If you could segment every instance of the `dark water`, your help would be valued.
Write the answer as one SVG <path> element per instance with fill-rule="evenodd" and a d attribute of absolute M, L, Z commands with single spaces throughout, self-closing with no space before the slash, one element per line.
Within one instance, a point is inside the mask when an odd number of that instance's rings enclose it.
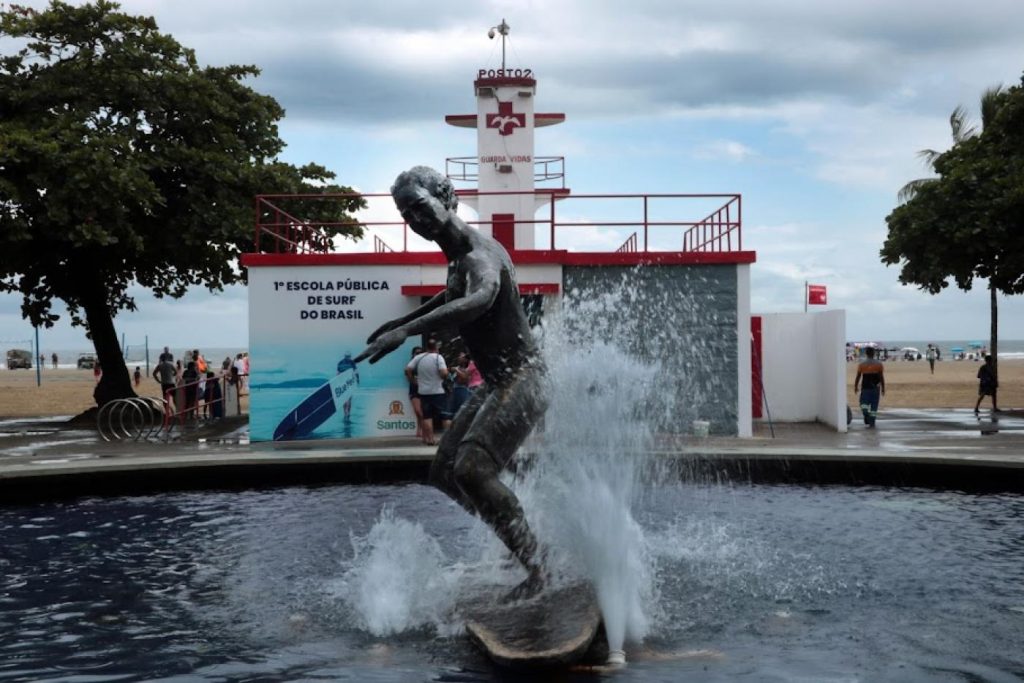
<path fill-rule="evenodd" d="M 437 538 L 443 566 L 426 569 L 447 574 L 455 586 L 480 553 L 480 526 L 432 490 L 417 486 L 376 486 L 148 496 L 0 508 L 0 680 L 92 682 L 150 680 L 199 681 L 492 680 L 497 676 L 466 642 L 429 609 L 398 634 L 374 636 L 353 600 L 352 568 L 367 560 L 357 539 L 369 533 L 387 503 L 396 518 L 419 522 L 424 538 Z M 1024 681 L 1024 497 L 983 496 L 915 490 L 682 485 L 651 490 L 636 513 L 646 532 L 657 595 L 650 600 L 651 630 L 644 643 L 631 649 L 629 667 L 613 677 L 625 681 Z M 581 674 L 561 680 L 589 680 Z"/>

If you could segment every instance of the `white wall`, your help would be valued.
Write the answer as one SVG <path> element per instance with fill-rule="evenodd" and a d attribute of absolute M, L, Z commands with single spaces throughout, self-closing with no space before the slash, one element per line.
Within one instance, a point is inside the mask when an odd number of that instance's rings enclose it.
<path fill-rule="evenodd" d="M 808 315 L 813 315 L 815 321 L 816 355 L 819 382 L 818 387 L 819 404 L 817 417 L 819 421 L 834 427 L 840 432 L 847 432 L 847 406 L 845 346 L 846 339 L 845 326 L 845 310 L 832 310 Z"/>
<path fill-rule="evenodd" d="M 846 432 L 845 344 L 845 310 L 835 310 L 819 313 L 779 313 L 762 315 L 762 367 L 764 396 L 768 407 L 763 418 L 781 422 L 819 421 L 832 426 L 841 432 Z"/>

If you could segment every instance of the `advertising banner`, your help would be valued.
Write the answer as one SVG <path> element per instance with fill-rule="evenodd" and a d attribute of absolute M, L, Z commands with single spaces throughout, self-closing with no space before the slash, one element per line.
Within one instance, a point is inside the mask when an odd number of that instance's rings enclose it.
<path fill-rule="evenodd" d="M 418 335 L 374 365 L 352 361 L 365 348 L 367 336 L 384 323 L 418 307 L 420 298 L 401 295 L 402 285 L 420 284 L 419 266 L 304 266 L 300 267 L 257 267 L 249 269 L 250 388 L 250 433 L 252 441 L 354 438 L 415 434 L 416 426 L 403 370 L 419 341 Z"/>

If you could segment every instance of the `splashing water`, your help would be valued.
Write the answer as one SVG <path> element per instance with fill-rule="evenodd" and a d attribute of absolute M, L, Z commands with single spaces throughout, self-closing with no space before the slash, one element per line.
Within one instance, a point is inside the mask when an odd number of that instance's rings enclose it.
<path fill-rule="evenodd" d="M 430 625 L 443 631 L 447 613 L 454 597 L 458 576 L 451 566 L 446 566 L 444 554 L 437 540 L 428 535 L 420 524 L 395 517 L 391 509 L 386 506 L 366 537 L 354 537 L 352 541 L 355 554 L 344 582 L 346 586 L 343 596 L 365 629 L 377 636 L 389 635 Z"/>
<path fill-rule="evenodd" d="M 626 276 L 616 291 L 578 296 L 546 321 L 541 332 L 543 353 L 548 367 L 549 407 L 544 422 L 524 448 L 533 455 L 518 477 L 506 474 L 505 480 L 519 496 L 531 527 L 547 553 L 546 561 L 557 585 L 585 579 L 594 586 L 611 650 L 621 650 L 626 641 L 639 642 L 649 631 L 658 600 L 654 567 L 658 552 L 633 514 L 643 493 L 642 474 L 650 484 L 655 425 L 678 409 L 665 387 L 666 370 L 658 359 L 665 332 L 645 338 L 646 359 L 630 353 L 639 334 L 634 318 L 617 314 L 635 295 Z M 515 583 L 523 577 L 497 568 L 507 553 L 490 531 L 482 528 L 477 559 L 467 567 L 451 564 L 437 542 L 418 524 L 396 518 L 386 509 L 366 538 L 352 540 L 357 554 L 346 577 L 349 604 L 364 627 L 375 635 L 388 635 L 428 625 L 447 633 L 460 628 L 449 623 L 461 583 Z"/>
<path fill-rule="evenodd" d="M 622 304 L 621 295 L 613 293 L 583 299 L 544 324 L 544 352 L 549 371 L 550 403 L 543 430 L 533 441 L 534 461 L 515 486 L 539 541 L 549 549 L 548 562 L 562 580 L 585 578 L 594 584 L 611 650 L 621 650 L 625 641 L 640 641 L 648 631 L 657 598 L 652 555 L 644 531 L 632 512 L 642 493 L 641 474 L 652 467 L 648 457 L 654 444 L 654 428 L 646 416 L 655 409 L 663 411 L 666 398 L 658 390 L 663 371 L 659 361 L 645 361 L 627 353 L 636 332 L 628 323 L 618 327 L 608 324 Z M 599 334 L 584 323 L 589 320 L 603 320 Z"/>

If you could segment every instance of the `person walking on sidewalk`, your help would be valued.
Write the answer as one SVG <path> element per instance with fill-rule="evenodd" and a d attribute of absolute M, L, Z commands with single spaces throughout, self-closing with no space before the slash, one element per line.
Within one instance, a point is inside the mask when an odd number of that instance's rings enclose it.
<path fill-rule="evenodd" d="M 975 415 L 979 414 L 980 404 L 985 396 L 991 396 L 992 400 L 992 408 L 993 412 L 998 412 L 997 401 L 997 395 L 998 381 L 993 364 L 993 359 L 990 353 L 985 356 L 985 363 L 979 369 L 977 376 L 979 380 L 979 394 L 974 411 Z"/>
<path fill-rule="evenodd" d="M 885 393 L 884 366 L 881 361 L 875 360 L 875 348 L 867 347 L 866 352 L 866 359 L 859 364 L 854 383 L 854 390 L 856 394 L 860 386 L 859 401 L 865 424 L 868 428 L 874 428 L 875 426 L 880 399 Z"/>

